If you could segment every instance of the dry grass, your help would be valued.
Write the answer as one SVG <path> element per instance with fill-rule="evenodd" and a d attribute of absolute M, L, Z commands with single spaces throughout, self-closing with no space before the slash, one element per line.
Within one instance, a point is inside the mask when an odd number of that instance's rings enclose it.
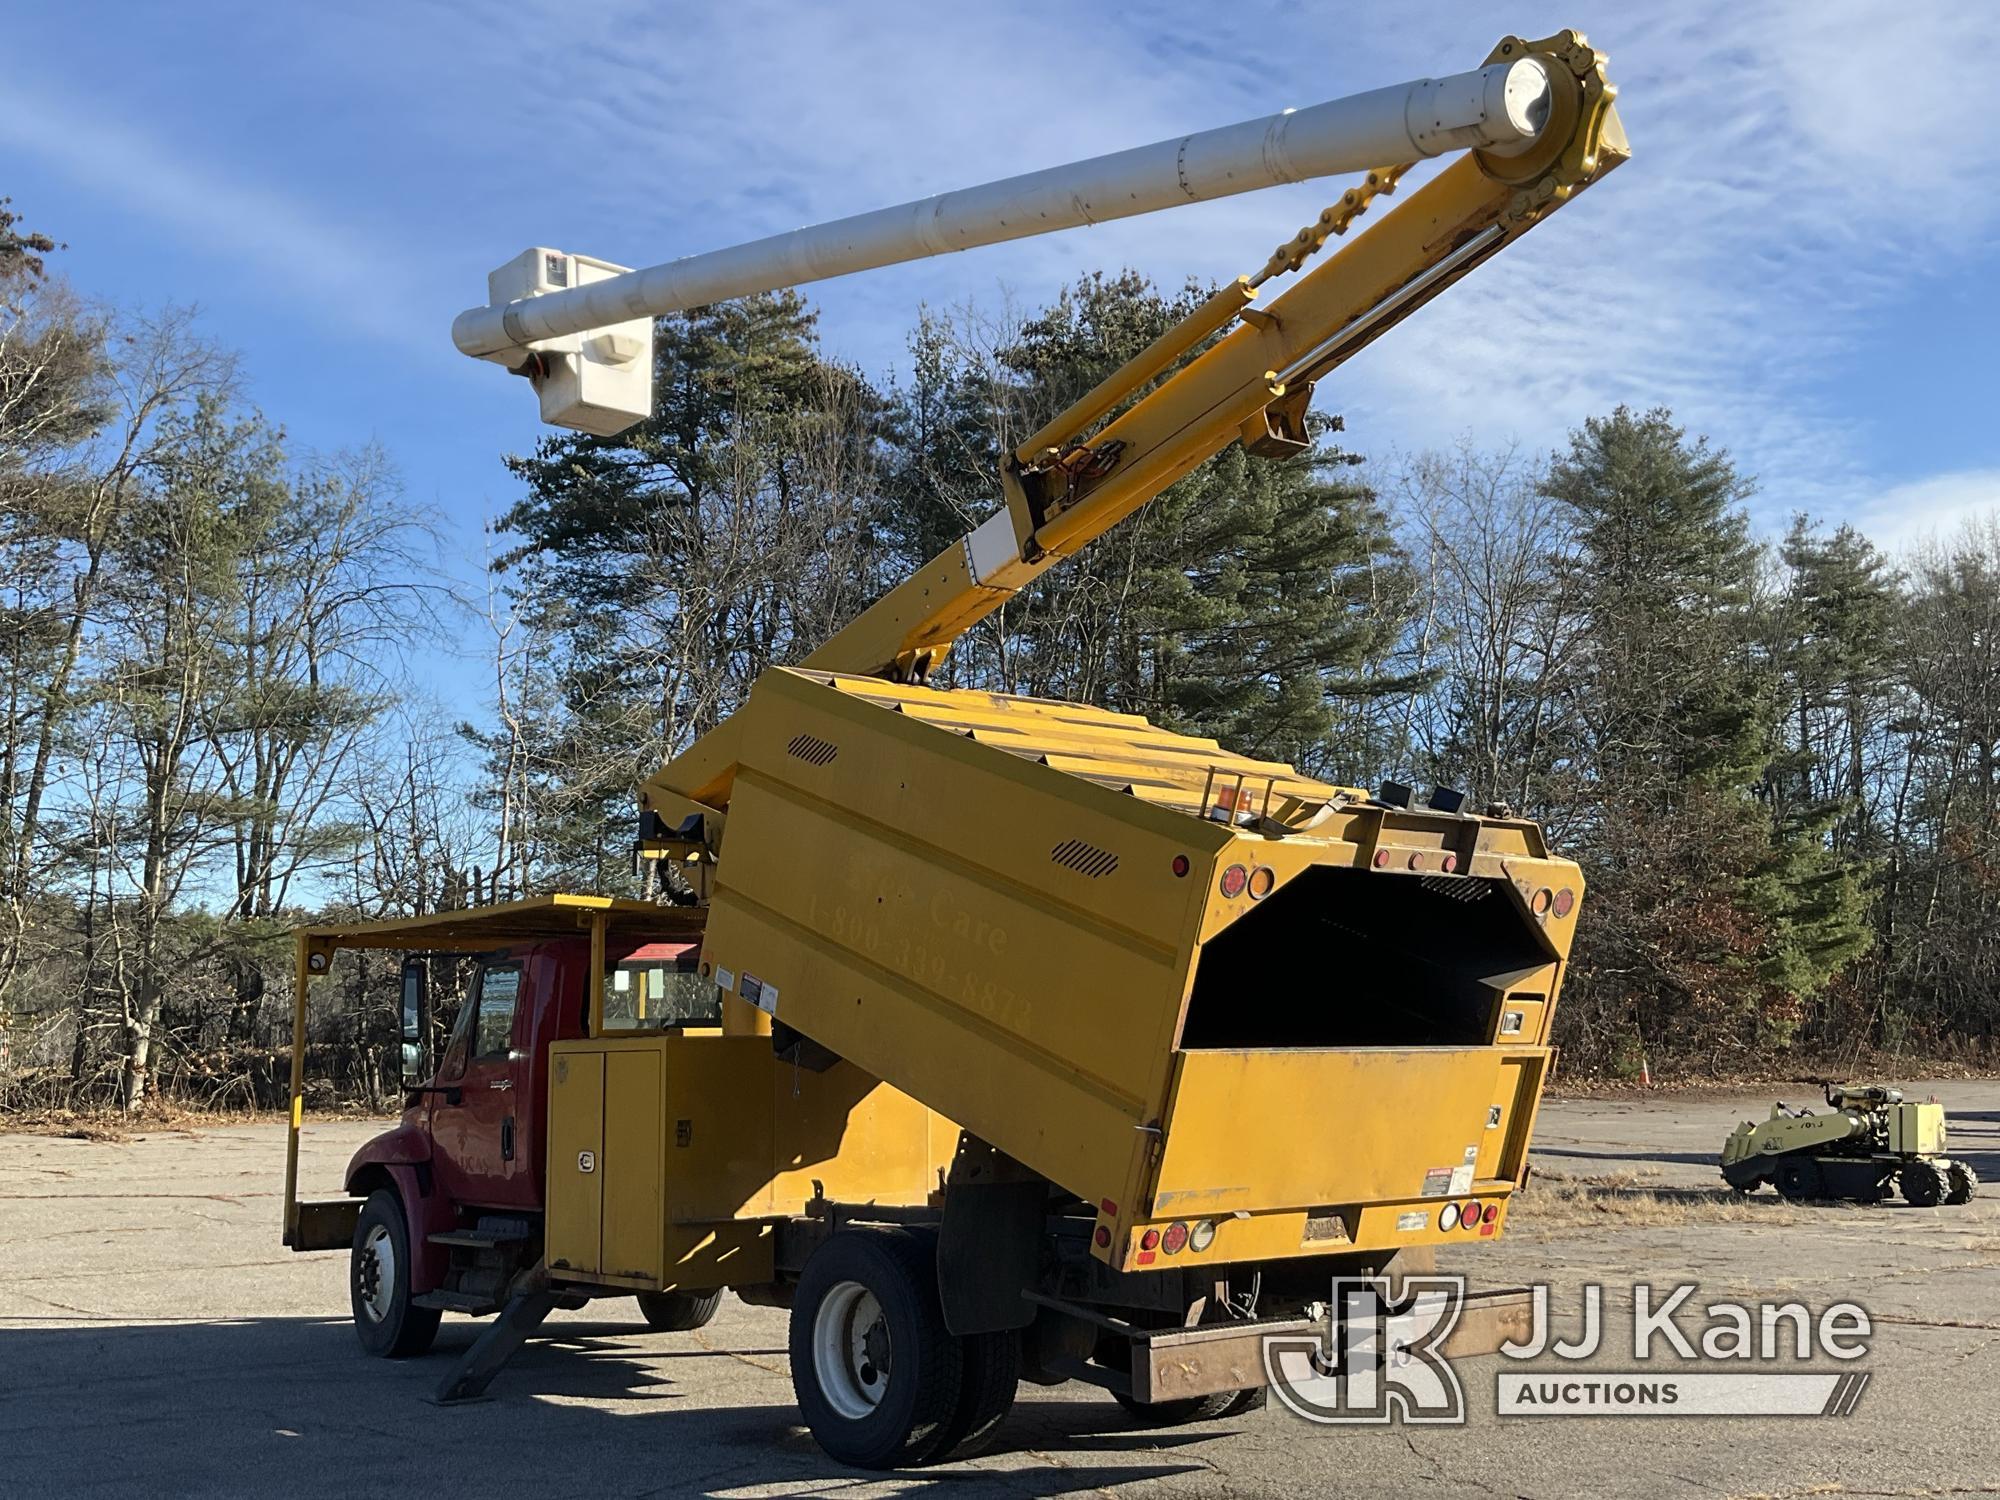
<path fill-rule="evenodd" d="M 1621 1227 L 1672 1227 L 1718 1223 L 1795 1224 L 1808 1221 L 1808 1211 L 1768 1194 L 1740 1195 L 1719 1183 L 1713 1188 L 1675 1188 L 1645 1184 L 1634 1170 L 1584 1177 L 1537 1170 L 1525 1188 L 1514 1196 L 1509 1215 L 1509 1235 L 1615 1225 Z M 1811 1212 L 1823 1215 L 1827 1207 L 1821 1204 Z"/>
<path fill-rule="evenodd" d="M 85 1110 L 49 1109 L 0 1114 L 0 1131 L 115 1143 L 127 1143 L 135 1134 L 184 1132 L 226 1125 L 282 1124 L 287 1114 L 280 1110 L 208 1109 L 186 1106 L 172 1100 L 153 1099 L 129 1115 L 111 1107 Z M 306 1124 L 325 1119 L 394 1120 L 394 1116 L 375 1116 L 359 1108 L 309 1112 Z"/>

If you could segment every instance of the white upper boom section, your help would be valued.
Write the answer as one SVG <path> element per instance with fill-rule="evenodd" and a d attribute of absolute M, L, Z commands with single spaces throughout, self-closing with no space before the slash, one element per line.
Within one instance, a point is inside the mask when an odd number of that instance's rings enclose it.
<path fill-rule="evenodd" d="M 595 262 L 602 280 L 561 273 L 529 279 L 494 277 L 492 304 L 466 310 L 453 322 L 453 340 L 462 352 L 520 369 L 540 350 L 579 359 L 572 337 L 705 304 L 941 254 L 1318 177 L 1356 173 L 1468 148 L 1511 154 L 1531 145 L 1546 119 L 1550 83 L 1541 63 L 1532 57 L 1443 78 L 1421 80 L 915 201 L 629 272 Z"/>

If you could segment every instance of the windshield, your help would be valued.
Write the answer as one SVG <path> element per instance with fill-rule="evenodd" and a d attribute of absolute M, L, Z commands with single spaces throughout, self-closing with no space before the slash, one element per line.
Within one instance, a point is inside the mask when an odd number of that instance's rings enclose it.
<path fill-rule="evenodd" d="M 697 944 L 654 944 L 640 949 L 607 965 L 600 1012 L 600 1029 L 606 1031 L 720 1024 L 720 995 L 713 981 L 699 974 Z"/>

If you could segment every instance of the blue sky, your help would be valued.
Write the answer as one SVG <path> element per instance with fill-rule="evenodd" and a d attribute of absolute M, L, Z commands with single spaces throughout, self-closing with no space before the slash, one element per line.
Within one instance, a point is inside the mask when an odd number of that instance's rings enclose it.
<path fill-rule="evenodd" d="M 1576 24 L 1609 54 L 1635 159 L 1591 193 L 1322 385 L 1320 404 L 1347 413 L 1350 444 L 1378 459 L 1457 438 L 1549 449 L 1578 421 L 1619 401 L 1668 404 L 1760 479 L 1759 524 L 1774 531 L 1794 508 L 1857 521 L 1895 545 L 2000 501 L 2000 443 L 1991 352 L 2000 341 L 1999 7 L 1918 0 L 1891 9 L 1834 3 L 1298 4 L 852 4 L 260 3 L 15 6 L 0 119 L 0 194 L 71 247 L 59 263 L 82 289 L 129 306 L 198 303 L 213 337 L 242 350 L 254 399 L 310 448 L 379 441 L 447 531 L 459 568 L 477 573 L 481 523 L 511 496 L 498 456 L 534 443 L 534 402 L 524 386 L 451 350 L 451 316 L 484 296 L 484 273 L 531 243 L 642 265 L 817 220 L 1482 61 L 1504 25 L 1529 36 Z M 829 349 L 876 372 L 895 366 L 919 303 L 1033 306 L 1085 268 L 1132 264 L 1168 282 L 1244 272 L 1337 191 L 1308 185 L 870 274 L 814 288 Z"/>

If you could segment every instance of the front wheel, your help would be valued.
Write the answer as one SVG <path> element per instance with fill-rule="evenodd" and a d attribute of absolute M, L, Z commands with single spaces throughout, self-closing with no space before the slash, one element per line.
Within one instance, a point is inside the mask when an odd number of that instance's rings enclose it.
<path fill-rule="evenodd" d="M 946 1327 L 937 1293 L 934 1252 L 924 1237 L 891 1232 L 844 1231 L 831 1236 L 806 1261 L 792 1306 L 789 1345 L 794 1390 L 806 1425 L 830 1458 L 858 1467 L 880 1469 L 927 1463 L 955 1438 L 964 1373 L 964 1350 Z"/>
<path fill-rule="evenodd" d="M 722 1288 L 706 1291 L 645 1292 L 636 1294 L 636 1301 L 649 1327 L 655 1331 L 668 1332 L 692 1331 L 704 1327 L 715 1317 L 723 1295 Z"/>
<path fill-rule="evenodd" d="M 407 1222 L 397 1193 L 380 1188 L 366 1200 L 357 1223 L 350 1262 L 351 1305 L 356 1332 L 361 1345 L 369 1354 L 389 1358 L 404 1358 L 422 1354 L 430 1348 L 440 1325 L 440 1311 L 413 1305 L 410 1276 L 412 1265 Z"/>
<path fill-rule="evenodd" d="M 1945 1199 L 1946 1204 L 1958 1205 L 1970 1202 L 1976 1193 L 1978 1184 L 1976 1173 L 1970 1165 L 1960 1160 L 1952 1160 L 1947 1169 L 1948 1189 Z"/>

